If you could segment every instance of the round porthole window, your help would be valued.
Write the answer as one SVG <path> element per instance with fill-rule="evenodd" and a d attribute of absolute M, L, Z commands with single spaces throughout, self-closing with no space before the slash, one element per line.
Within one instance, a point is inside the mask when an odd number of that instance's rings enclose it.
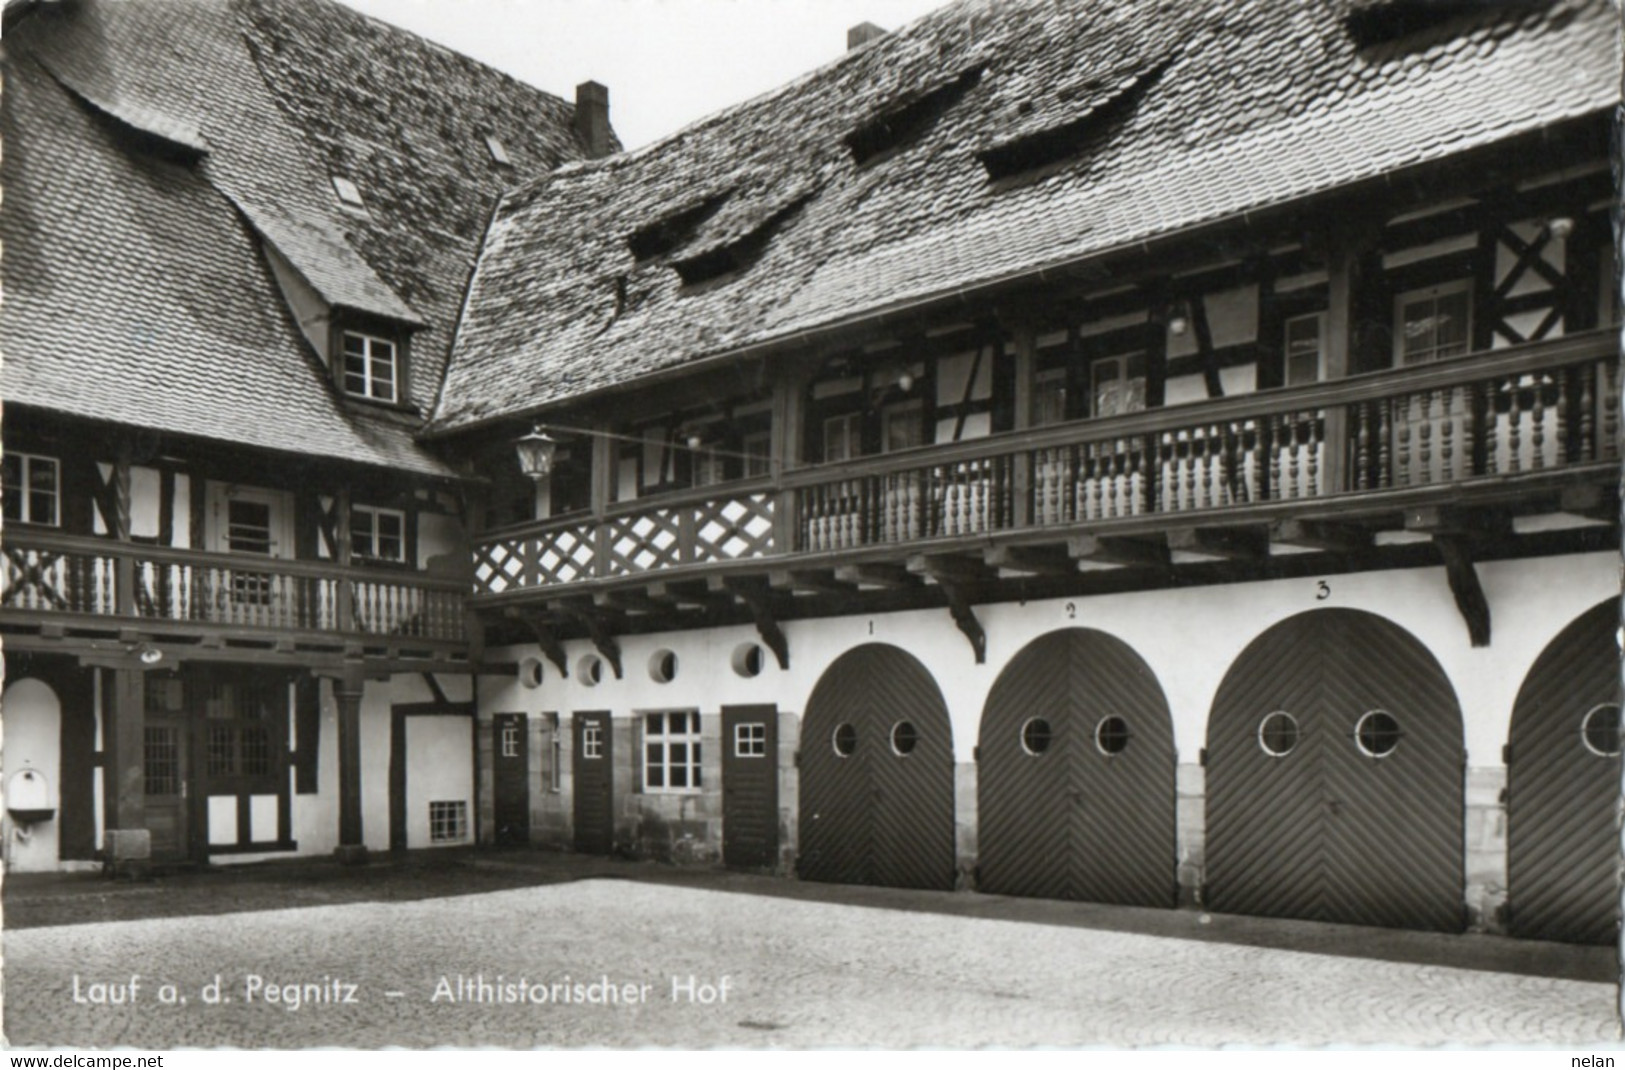
<path fill-rule="evenodd" d="M 752 678 L 759 675 L 763 668 L 763 654 L 761 645 L 751 642 L 745 642 L 736 647 L 731 656 L 731 666 L 735 674 L 743 678 Z"/>
<path fill-rule="evenodd" d="M 1048 750 L 1052 741 L 1052 730 L 1048 721 L 1042 718 L 1031 718 L 1024 723 L 1021 730 L 1021 741 L 1023 748 L 1028 754 L 1037 756 Z"/>
<path fill-rule="evenodd" d="M 833 748 L 836 754 L 842 757 L 851 756 L 855 751 L 858 740 L 857 731 L 851 723 L 843 723 L 836 728 L 833 735 Z"/>
<path fill-rule="evenodd" d="M 1261 721 L 1258 732 L 1259 744 L 1266 754 L 1276 757 L 1284 757 L 1295 748 L 1299 739 L 1299 727 L 1295 718 L 1290 714 L 1283 711 L 1277 711 L 1269 714 Z"/>
<path fill-rule="evenodd" d="M 891 745 L 895 753 L 899 755 L 907 755 L 912 752 L 918 741 L 917 731 L 910 721 L 900 721 L 894 725 L 891 734 Z"/>
<path fill-rule="evenodd" d="M 1602 757 L 1613 757 L 1621 754 L 1620 708 L 1618 704 L 1608 703 L 1595 706 L 1585 716 L 1582 723 L 1582 737 L 1585 745 L 1592 753 Z"/>
<path fill-rule="evenodd" d="M 527 689 L 535 689 L 542 683 L 544 674 L 543 665 L 540 659 L 533 657 L 526 657 L 520 661 L 518 671 L 518 679 L 521 686 Z"/>
<path fill-rule="evenodd" d="M 1128 744 L 1130 736 L 1126 722 L 1121 716 L 1109 716 L 1098 722 L 1095 734 L 1095 741 L 1098 749 L 1104 754 L 1115 755 L 1123 752 Z"/>
<path fill-rule="evenodd" d="M 651 679 L 658 683 L 668 683 L 674 679 L 677 671 L 678 660 L 676 654 L 668 649 L 660 649 L 650 656 L 648 670 Z"/>
<path fill-rule="evenodd" d="M 1357 745 L 1362 752 L 1371 757 L 1384 757 L 1395 751 L 1401 736 L 1400 726 L 1396 719 L 1386 711 L 1376 710 L 1364 714 L 1356 725 L 1355 736 Z"/>
<path fill-rule="evenodd" d="M 584 685 L 590 687 L 597 686 L 603 679 L 603 661 L 598 655 L 589 654 L 582 657 L 577 665 L 577 678 Z"/>

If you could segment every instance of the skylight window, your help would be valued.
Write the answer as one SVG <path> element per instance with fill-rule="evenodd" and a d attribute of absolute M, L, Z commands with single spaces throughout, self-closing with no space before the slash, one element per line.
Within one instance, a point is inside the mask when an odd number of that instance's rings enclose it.
<path fill-rule="evenodd" d="M 493 162 L 502 166 L 512 166 L 512 161 L 503 143 L 496 136 L 489 135 L 485 137 L 485 142 Z"/>
<path fill-rule="evenodd" d="M 734 192 L 731 188 L 684 207 L 632 233 L 627 239 L 628 248 L 639 261 L 667 254 L 689 240 L 703 223 L 717 213 Z"/>
<path fill-rule="evenodd" d="M 985 67 L 978 65 L 960 73 L 949 80 L 898 100 L 882 110 L 847 135 L 845 141 L 856 163 L 860 166 L 921 136 L 981 79 Z"/>
<path fill-rule="evenodd" d="M 1139 104 L 1174 60 L 1169 57 L 1153 64 L 1144 64 L 1133 69 L 1124 77 L 1109 82 L 1103 81 L 1080 112 L 1069 110 L 1068 116 L 1015 134 L 981 149 L 976 154 L 992 180 L 1005 179 L 1081 156 L 1104 144 L 1117 129 L 1132 116 Z"/>
<path fill-rule="evenodd" d="M 1505 17 L 1516 17 L 1536 7 L 1548 6 L 1551 0 L 1502 0 L 1496 3 L 1487 3 L 1483 0 L 1353 0 L 1344 18 L 1345 27 L 1358 47 L 1367 48 L 1402 40 L 1442 25 L 1461 16 L 1492 11 Z"/>
<path fill-rule="evenodd" d="M 332 184 L 340 202 L 346 207 L 366 211 L 366 206 L 359 188 L 354 182 L 345 177 L 335 175 L 331 177 Z"/>

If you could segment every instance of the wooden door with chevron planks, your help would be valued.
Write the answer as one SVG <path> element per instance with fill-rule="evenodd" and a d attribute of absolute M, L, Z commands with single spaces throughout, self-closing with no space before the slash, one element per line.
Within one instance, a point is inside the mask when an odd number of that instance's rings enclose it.
<path fill-rule="evenodd" d="M 1269 628 L 1240 655 L 1219 688 L 1210 718 L 1206 764 L 1205 904 L 1215 911 L 1458 932 L 1464 925 L 1464 751 L 1460 710 L 1452 688 L 1433 655 L 1409 633 L 1374 613 L 1328 608 L 1301 614 Z"/>
<path fill-rule="evenodd" d="M 1518 936 L 1592 944 L 1613 943 L 1619 934 L 1619 843 L 1615 812 L 1620 790 L 1620 658 L 1615 638 L 1620 604 L 1613 598 L 1576 619 L 1545 648 L 1524 680 L 1513 709 L 1508 756 L 1508 897 L 1510 929 Z"/>
<path fill-rule="evenodd" d="M 994 683 L 983 717 L 978 749 L 978 889 L 1001 894 L 1137 905 L 1171 907 L 1176 901 L 1175 754 L 1170 716 L 1164 693 L 1148 665 L 1124 642 L 1096 629 L 1068 629 L 1040 637 L 1017 654 Z"/>
<path fill-rule="evenodd" d="M 824 673 L 811 696 L 801 735 L 800 840 L 798 871 L 802 879 L 904 887 L 951 889 L 956 882 L 952 734 L 945 703 L 928 669 L 905 651 L 882 644 L 868 644 L 842 654 Z"/>

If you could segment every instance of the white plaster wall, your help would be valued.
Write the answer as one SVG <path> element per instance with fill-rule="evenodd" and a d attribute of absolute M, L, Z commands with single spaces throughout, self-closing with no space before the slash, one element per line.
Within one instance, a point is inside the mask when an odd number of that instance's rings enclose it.
<path fill-rule="evenodd" d="M 235 796 L 210 796 L 207 801 L 207 820 L 208 842 L 212 846 L 232 846 L 238 843 L 237 826 L 238 800 Z"/>
<path fill-rule="evenodd" d="M 609 709 L 619 718 L 642 710 L 695 707 L 710 713 L 727 703 L 776 703 L 780 709 L 801 714 L 822 671 L 842 653 L 865 642 L 889 642 L 920 658 L 936 679 L 950 710 L 957 760 L 971 761 L 985 699 L 1000 670 L 1028 641 L 1069 625 L 1101 629 L 1125 641 L 1149 663 L 1167 693 L 1181 762 L 1195 762 L 1205 739 L 1207 714 L 1223 675 L 1244 648 L 1267 628 L 1304 610 L 1328 607 L 1356 608 L 1383 616 L 1409 631 L 1436 656 L 1461 701 L 1470 764 L 1498 766 L 1518 686 L 1541 649 L 1575 617 L 1620 589 L 1619 558 L 1605 553 L 1479 564 L 1478 569 L 1492 612 L 1493 644 L 1473 650 L 1441 568 L 1421 568 L 1041 601 L 976 606 L 988 638 L 987 664 L 978 665 L 945 609 L 786 622 L 793 666 L 787 672 L 764 650 L 764 670 L 755 679 L 741 679 L 729 667 L 735 645 L 758 640 L 751 625 L 620 638 L 625 678 L 587 687 L 577 676 L 576 665 L 593 647 L 585 640 L 566 643 L 572 675 L 567 680 L 547 661 L 541 687 L 526 690 L 511 679 L 482 680 L 481 711 L 525 711 Z M 655 683 L 646 672 L 650 654 L 664 647 L 678 653 L 679 671 L 672 683 Z M 537 653 L 533 644 L 491 652 L 492 659 L 515 660 Z M 1330 587 L 1327 598 L 1317 598 L 1321 578 Z"/>
<path fill-rule="evenodd" d="M 17 827 L 8 813 L 0 818 L 0 835 L 4 835 L 5 857 L 9 869 L 20 872 L 56 869 L 59 859 L 60 771 L 61 703 L 53 688 L 37 678 L 22 678 L 6 687 L 0 702 L 4 718 L 4 749 L 0 769 L 0 784 L 4 784 L 8 803 L 12 777 L 28 768 L 44 779 L 43 803 L 58 813 L 49 820 L 24 828 Z"/>
<path fill-rule="evenodd" d="M 459 843 L 473 843 L 475 798 L 472 759 L 474 719 L 464 716 L 415 716 L 406 718 L 407 783 L 406 794 L 407 846 L 411 848 L 450 845 L 431 844 L 429 806 L 430 801 L 463 801 L 467 809 L 467 834 Z"/>

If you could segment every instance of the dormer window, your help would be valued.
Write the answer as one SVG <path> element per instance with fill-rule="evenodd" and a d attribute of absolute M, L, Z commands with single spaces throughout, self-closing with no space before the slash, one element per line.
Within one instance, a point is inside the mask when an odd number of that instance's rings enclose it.
<path fill-rule="evenodd" d="M 344 392 L 353 397 L 388 403 L 400 401 L 400 347 L 394 339 L 353 331 L 344 331 L 342 335 L 342 379 Z"/>
<path fill-rule="evenodd" d="M 5 521 L 55 526 L 60 526 L 60 468 L 56 458 L 7 451 L 3 458 L 3 513 Z"/>

